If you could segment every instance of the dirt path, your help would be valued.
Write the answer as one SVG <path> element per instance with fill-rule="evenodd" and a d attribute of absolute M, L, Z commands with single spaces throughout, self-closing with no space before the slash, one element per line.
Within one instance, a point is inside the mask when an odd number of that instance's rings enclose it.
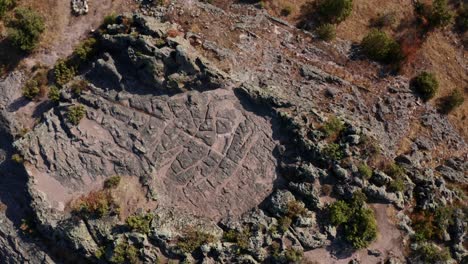
<path fill-rule="evenodd" d="M 52 66 L 58 58 L 65 57 L 71 54 L 75 46 L 93 30 L 99 27 L 105 16 L 114 13 L 118 14 L 125 12 L 129 12 L 137 8 L 137 4 L 132 0 L 91 0 L 89 6 L 90 12 L 83 16 L 74 16 L 71 12 L 70 5 L 70 1 L 56 0 L 41 0 L 37 1 L 29 0 L 22 4 L 40 11 L 42 15 L 46 18 L 46 23 L 47 29 L 43 37 L 41 47 L 35 54 L 25 59 L 24 63 L 30 67 L 38 63 L 44 64 L 48 66 Z"/>

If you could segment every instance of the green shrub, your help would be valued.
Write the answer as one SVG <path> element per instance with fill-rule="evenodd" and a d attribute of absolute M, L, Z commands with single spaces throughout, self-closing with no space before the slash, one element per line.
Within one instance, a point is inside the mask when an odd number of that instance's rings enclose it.
<path fill-rule="evenodd" d="M 128 241 L 124 241 L 126 242 L 120 242 L 114 249 L 110 262 L 118 264 L 129 263 L 131 264 L 140 263 L 139 258 L 139 253 L 138 249 L 134 246 L 129 244 Z"/>
<path fill-rule="evenodd" d="M 8 31 L 8 37 L 14 45 L 18 48 L 23 51 L 29 52 L 33 50 L 37 45 L 39 41 L 41 35 L 45 29 L 44 20 L 42 17 L 33 10 L 28 8 L 16 8 L 13 17 L 7 21 Z"/>
<path fill-rule="evenodd" d="M 22 91 L 22 95 L 26 98 L 30 100 L 32 100 L 36 98 L 40 93 L 40 89 L 38 81 L 34 79 L 31 79 L 27 81 L 23 87 Z"/>
<path fill-rule="evenodd" d="M 402 178 L 399 178 L 395 179 L 389 183 L 388 188 L 390 192 L 400 192 L 404 191 L 405 183 L 405 182 Z"/>
<path fill-rule="evenodd" d="M 120 184 L 121 178 L 120 176 L 116 175 L 114 176 L 112 176 L 105 180 L 103 185 L 105 189 L 111 189 L 115 188 Z"/>
<path fill-rule="evenodd" d="M 18 154 L 13 154 L 11 158 L 13 162 L 14 161 L 16 163 L 21 164 L 25 161 L 24 160 L 22 156 Z"/>
<path fill-rule="evenodd" d="M 362 135 L 361 137 L 360 146 L 361 154 L 365 157 L 374 157 L 379 155 L 381 151 L 380 145 L 379 144 L 377 140 L 367 135 Z"/>
<path fill-rule="evenodd" d="M 450 258 L 450 254 L 446 248 L 440 248 L 432 243 L 423 243 L 415 250 L 417 251 L 413 252 L 413 257 L 417 258 L 418 259 L 424 263 L 446 263 Z"/>
<path fill-rule="evenodd" d="M 235 243 L 241 251 L 243 251 L 248 250 L 250 237 L 252 237 L 252 234 L 249 227 L 244 227 L 241 232 L 234 230 L 229 230 L 223 233 L 223 240 L 228 242 Z"/>
<path fill-rule="evenodd" d="M 112 13 L 104 17 L 103 26 L 106 27 L 108 25 L 116 24 L 117 22 L 117 15 L 114 13 Z"/>
<path fill-rule="evenodd" d="M 444 98 L 443 97 L 439 106 L 439 111 L 442 113 L 447 114 L 463 104 L 464 100 L 464 98 L 463 93 L 458 89 L 456 89 L 452 91 L 450 95 Z"/>
<path fill-rule="evenodd" d="M 422 72 L 417 76 L 412 79 L 411 84 L 412 88 L 420 95 L 422 99 L 426 101 L 432 98 L 436 95 L 437 92 L 439 87 L 439 83 L 435 75 L 431 73 L 427 72 Z"/>
<path fill-rule="evenodd" d="M 289 16 L 291 14 L 293 10 L 291 6 L 289 5 L 287 6 L 285 6 L 281 11 L 281 15 L 284 16 Z"/>
<path fill-rule="evenodd" d="M 466 32 L 468 29 L 468 4 L 463 4 L 459 10 L 458 13 L 456 20 L 456 25 L 458 29 L 462 32 Z"/>
<path fill-rule="evenodd" d="M 328 41 L 334 40 L 336 37 L 336 29 L 335 25 L 328 23 L 326 23 L 321 25 L 316 29 L 316 33 L 321 40 Z"/>
<path fill-rule="evenodd" d="M 346 202 L 342 200 L 338 200 L 331 205 L 329 209 L 330 213 L 330 220 L 333 225 L 340 225 L 340 224 L 348 222 L 350 216 L 351 210 L 349 206 Z"/>
<path fill-rule="evenodd" d="M 197 249 L 201 246 L 205 244 L 213 243 L 215 241 L 215 237 L 212 235 L 198 230 L 190 229 L 191 230 L 187 231 L 183 237 L 180 237 L 177 243 L 177 247 L 182 251 L 186 253 L 191 253 Z"/>
<path fill-rule="evenodd" d="M 75 69 L 72 67 L 68 66 L 66 62 L 63 60 L 58 60 L 54 68 L 55 82 L 61 87 L 68 83 L 69 82 L 74 78 L 75 74 Z"/>
<path fill-rule="evenodd" d="M 377 28 L 392 27 L 396 22 L 396 13 L 394 12 L 388 12 L 378 16 L 373 22 L 372 20 L 372 26 L 379 27 Z"/>
<path fill-rule="evenodd" d="M 331 116 L 324 124 L 322 128 L 322 130 L 325 134 L 328 137 L 340 134 L 343 131 L 344 127 L 344 123 L 338 118 L 334 116 Z"/>
<path fill-rule="evenodd" d="M 82 60 L 83 61 L 85 61 L 92 57 L 96 52 L 97 46 L 97 40 L 94 38 L 89 38 L 84 41 L 75 49 L 74 54 L 76 56 Z"/>
<path fill-rule="evenodd" d="M 68 110 L 68 116 L 67 114 L 68 120 L 69 122 L 74 125 L 78 125 L 81 120 L 84 116 L 86 112 L 84 106 L 80 105 L 72 105 L 74 106 L 70 106 Z"/>
<path fill-rule="evenodd" d="M 351 14 L 353 6 L 353 0 L 322 0 L 318 6 L 318 12 L 322 19 L 327 22 L 334 23 L 339 23 L 343 21 Z"/>
<path fill-rule="evenodd" d="M 371 209 L 366 207 L 365 203 L 366 199 L 365 195 L 361 192 L 355 192 L 352 199 L 349 201 L 337 201 L 330 206 L 330 221 L 335 225 L 342 226 L 344 231 L 345 238 L 354 248 L 358 249 L 367 247 L 370 243 L 376 239 L 377 233 L 377 225 L 374 213 Z"/>
<path fill-rule="evenodd" d="M 57 103 L 58 102 L 60 101 L 60 90 L 55 86 L 51 86 L 49 89 L 48 96 L 49 100 L 50 100 Z"/>
<path fill-rule="evenodd" d="M 0 0 L 0 18 L 2 18 L 8 10 L 12 9 L 15 5 L 15 0 Z"/>
<path fill-rule="evenodd" d="M 377 61 L 387 63 L 393 63 L 401 61 L 403 57 L 401 49 L 399 44 L 392 38 L 388 36 L 385 32 L 375 29 L 373 29 L 364 37 L 361 43 L 362 48 L 364 53 L 371 59 Z"/>
<path fill-rule="evenodd" d="M 406 172 L 405 173 L 405 169 L 401 166 L 395 163 L 392 163 L 385 167 L 385 173 L 395 179 L 397 178 L 404 177 Z"/>
<path fill-rule="evenodd" d="M 292 219 L 290 217 L 284 216 L 278 220 L 278 229 L 283 233 L 285 233 L 290 227 L 292 223 Z"/>
<path fill-rule="evenodd" d="M 418 16 L 423 20 L 427 20 L 429 27 L 442 27 L 448 25 L 451 21 L 454 15 L 450 11 L 446 0 L 433 0 L 431 5 L 425 4 L 427 3 L 417 2 L 415 5 L 415 11 Z"/>
<path fill-rule="evenodd" d="M 154 215 L 150 213 L 143 215 L 135 215 L 129 216 L 126 220 L 126 225 L 133 231 L 135 231 L 144 234 L 148 234 L 150 231 L 150 224 L 154 217 Z"/>
<path fill-rule="evenodd" d="M 284 253 L 287 263 L 300 263 L 300 262 L 303 258 L 303 250 L 294 248 L 287 248 Z"/>
<path fill-rule="evenodd" d="M 370 168 L 367 164 L 363 163 L 358 166 L 358 171 L 360 175 L 363 179 L 370 179 L 373 173 L 372 168 Z"/>
<path fill-rule="evenodd" d="M 32 78 L 28 80 L 22 88 L 22 95 L 28 99 L 33 100 L 41 96 L 44 96 L 47 88 L 46 86 L 48 82 L 47 71 L 48 70 L 42 69 L 38 69 L 34 74 Z"/>
<path fill-rule="evenodd" d="M 322 153 L 322 154 L 325 158 L 325 159 L 338 161 L 344 158 L 344 153 L 339 144 L 334 143 L 330 143 L 323 148 Z"/>

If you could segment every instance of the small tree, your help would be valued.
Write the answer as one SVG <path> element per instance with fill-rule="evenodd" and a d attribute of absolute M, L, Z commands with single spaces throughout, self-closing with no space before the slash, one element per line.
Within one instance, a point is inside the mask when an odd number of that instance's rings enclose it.
<path fill-rule="evenodd" d="M 15 3 L 15 0 L 0 0 L 0 18 L 2 18 L 8 10 L 9 10 L 14 7 Z"/>
<path fill-rule="evenodd" d="M 84 106 L 80 105 L 72 105 L 74 106 L 70 106 L 68 110 L 68 119 L 70 123 L 74 125 L 78 125 L 81 120 L 84 116 L 86 112 Z"/>
<path fill-rule="evenodd" d="M 60 90 L 55 86 L 51 86 L 49 89 L 48 97 L 49 99 L 50 100 L 56 103 L 60 101 Z"/>
<path fill-rule="evenodd" d="M 61 87 L 63 86 L 72 80 L 75 75 L 75 69 L 72 67 L 68 66 L 66 62 L 63 60 L 58 60 L 55 66 L 54 65 L 54 70 L 55 82 Z"/>
<path fill-rule="evenodd" d="M 411 81 L 411 85 L 414 90 L 420 95 L 423 100 L 427 101 L 432 98 L 434 97 L 438 90 L 439 86 L 438 80 L 434 74 L 427 72 L 422 72 Z"/>
<path fill-rule="evenodd" d="M 456 89 L 452 91 L 450 95 L 442 99 L 442 100 L 439 106 L 439 111 L 442 113 L 447 114 L 454 110 L 456 108 L 462 105 L 464 101 L 464 97 L 462 92 L 458 89 Z"/>
<path fill-rule="evenodd" d="M 391 63 L 401 61 L 403 58 L 400 45 L 392 38 L 388 36 L 385 32 L 375 29 L 373 29 L 369 34 L 365 36 L 361 43 L 364 53 L 371 59 L 377 61 L 387 63 Z"/>
<path fill-rule="evenodd" d="M 334 40 L 336 37 L 336 29 L 334 25 L 329 23 L 327 23 L 320 25 L 316 30 L 316 32 L 318 36 L 321 40 L 328 41 Z"/>
<path fill-rule="evenodd" d="M 323 0 L 319 2 L 318 11 L 319 14 L 325 22 L 335 23 L 339 23 L 343 21 L 351 14 L 353 6 L 353 0 Z"/>
<path fill-rule="evenodd" d="M 30 52 L 36 47 L 41 35 L 45 29 L 44 20 L 42 17 L 33 10 L 28 8 L 17 8 L 14 13 L 13 17 L 7 21 L 8 31 L 8 37 L 14 45 L 18 48 L 23 51 Z"/>

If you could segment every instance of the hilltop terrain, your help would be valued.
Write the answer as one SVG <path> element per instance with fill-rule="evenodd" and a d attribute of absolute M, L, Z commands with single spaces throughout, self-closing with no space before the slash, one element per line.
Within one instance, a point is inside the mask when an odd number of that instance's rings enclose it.
<path fill-rule="evenodd" d="M 116 0 L 99 2 L 82 0 L 67 2 L 43 0 L 14 2 L 0 0 L 0 66 L 2 76 L 0 80 L 0 175 L 0 259 L 5 263 L 465 263 L 468 259 L 466 239 L 467 221 L 467 113 L 466 12 L 462 2 L 431 1 L 327 0 L 320 1 L 284 0 L 252 1 L 211 0 L 137 1 Z"/>

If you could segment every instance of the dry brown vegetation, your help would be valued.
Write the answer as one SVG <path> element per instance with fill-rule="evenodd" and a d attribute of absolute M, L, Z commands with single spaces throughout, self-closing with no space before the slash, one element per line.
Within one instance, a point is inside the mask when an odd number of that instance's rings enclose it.
<path fill-rule="evenodd" d="M 429 102 L 435 106 L 439 99 L 449 95 L 455 88 L 463 91 L 465 97 L 468 97 L 468 71 L 466 58 L 468 49 L 463 46 L 463 38 L 467 37 L 452 31 L 452 25 L 423 34 L 422 26 L 417 23 L 412 0 L 393 1 L 375 0 L 353 0 L 353 11 L 348 18 L 337 26 L 337 37 L 357 43 L 372 29 L 371 25 L 373 20 L 384 14 L 393 13 L 395 21 L 392 26 L 383 27 L 384 31 L 393 36 L 399 41 L 406 56 L 406 61 L 401 69 L 400 74 L 410 78 L 420 72 L 425 70 L 433 72 L 437 75 L 440 83 L 440 89 L 434 100 Z M 269 13 L 282 18 L 293 24 L 297 24 L 304 19 L 304 10 L 314 4 L 318 0 L 265 0 L 263 5 Z M 466 141 L 468 138 L 468 127 L 466 121 L 468 114 L 468 105 L 466 102 L 449 114 L 449 120 L 461 133 Z M 223 7 L 233 0 L 214 0 L 214 4 Z M 282 10 L 286 7 L 291 7 L 291 13 L 287 16 L 282 15 Z M 358 80 L 349 80 L 357 84 L 366 86 L 367 82 Z M 347 76 L 340 76 L 336 69 L 332 69 L 331 73 L 348 80 Z"/>

